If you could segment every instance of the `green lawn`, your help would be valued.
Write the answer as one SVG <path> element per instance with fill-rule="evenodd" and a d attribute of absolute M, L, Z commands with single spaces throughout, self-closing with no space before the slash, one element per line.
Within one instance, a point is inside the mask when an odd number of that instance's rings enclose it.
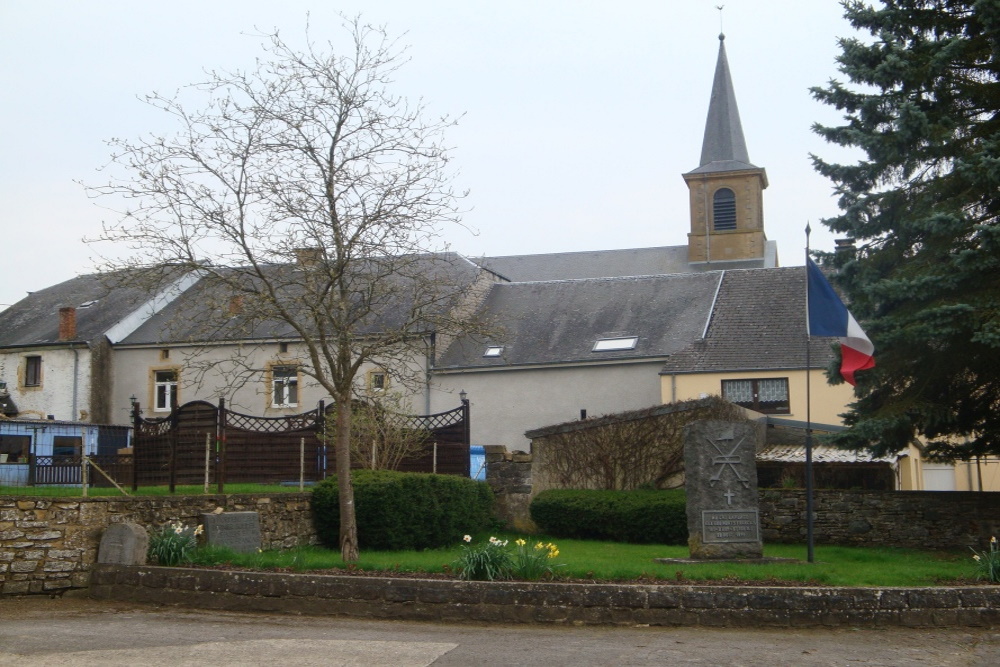
<path fill-rule="evenodd" d="M 655 564 L 654 558 L 687 558 L 687 546 L 640 545 L 529 536 L 529 541 L 555 542 L 561 552 L 554 562 L 565 563 L 558 570 L 558 577 L 604 581 L 643 581 L 664 580 L 693 582 L 726 580 L 767 582 L 775 581 L 834 586 L 927 586 L 970 579 L 975 575 L 971 556 L 955 553 L 935 553 L 901 549 L 816 546 L 814 563 L 804 563 L 806 547 L 797 545 L 765 545 L 764 556 L 803 559 L 798 563 L 747 564 L 718 563 L 676 564 Z M 257 569 L 286 569 L 299 572 L 345 567 L 337 552 L 314 547 L 240 555 L 219 549 L 201 550 L 196 554 L 196 563 L 207 565 L 229 564 Z M 360 560 L 354 567 L 361 570 L 441 573 L 451 571 L 451 564 L 459 555 L 457 545 L 452 549 L 392 552 L 362 551 Z M 517 535 L 503 535 L 507 539 L 516 539 Z"/>
<path fill-rule="evenodd" d="M 81 487 L 53 486 L 44 485 L 26 487 L 0 486 L 0 495 L 58 497 L 82 497 Z M 225 485 L 225 494 L 264 493 L 281 493 L 298 492 L 298 486 L 231 483 Z M 143 496 L 156 496 L 169 495 L 169 486 L 141 487 L 134 492 L 127 486 L 123 487 L 132 495 Z M 203 485 L 177 485 L 175 495 L 201 495 L 205 493 Z M 90 487 L 87 496 L 120 496 L 123 494 L 113 487 Z M 217 486 L 211 484 L 208 494 L 217 494 Z M 310 491 L 313 486 L 306 485 L 305 490 Z"/>

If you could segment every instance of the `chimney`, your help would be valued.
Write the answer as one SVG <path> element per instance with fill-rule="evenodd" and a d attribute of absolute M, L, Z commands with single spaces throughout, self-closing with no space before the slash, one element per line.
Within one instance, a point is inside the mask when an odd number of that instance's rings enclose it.
<path fill-rule="evenodd" d="M 236 316 L 242 314 L 244 309 L 244 299 L 243 295 L 235 295 L 231 297 L 229 304 L 228 310 L 229 316 Z"/>
<path fill-rule="evenodd" d="M 295 249 L 295 253 L 297 264 L 303 268 L 312 268 L 320 264 L 323 259 L 323 248 L 319 247 L 304 247 Z"/>
<path fill-rule="evenodd" d="M 853 256 L 856 250 L 855 239 L 851 238 L 842 238 L 840 239 L 835 239 L 835 249 L 837 254 L 847 253 Z"/>
<path fill-rule="evenodd" d="M 59 330 L 58 339 L 61 341 L 68 341 L 77 339 L 76 307 L 64 307 L 59 309 Z"/>

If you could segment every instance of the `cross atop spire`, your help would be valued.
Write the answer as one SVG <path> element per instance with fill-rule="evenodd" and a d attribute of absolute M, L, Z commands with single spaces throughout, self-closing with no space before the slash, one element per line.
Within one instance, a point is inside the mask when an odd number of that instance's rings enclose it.
<path fill-rule="evenodd" d="M 724 43 L 725 35 L 719 34 L 720 45 L 705 130 L 700 165 L 691 173 L 756 169 L 749 159 L 732 82 Z"/>

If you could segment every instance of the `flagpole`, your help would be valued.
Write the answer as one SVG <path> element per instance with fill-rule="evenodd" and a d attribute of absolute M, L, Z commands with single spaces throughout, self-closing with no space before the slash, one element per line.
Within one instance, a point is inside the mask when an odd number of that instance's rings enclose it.
<path fill-rule="evenodd" d="M 806 438 L 805 480 L 806 488 L 806 515 L 807 537 L 807 559 L 809 563 L 814 563 L 813 480 L 811 406 L 811 333 L 809 327 L 808 276 L 811 227 L 808 222 L 805 228 L 806 240 L 805 254 L 806 286 L 806 414 L 807 419 Z"/>

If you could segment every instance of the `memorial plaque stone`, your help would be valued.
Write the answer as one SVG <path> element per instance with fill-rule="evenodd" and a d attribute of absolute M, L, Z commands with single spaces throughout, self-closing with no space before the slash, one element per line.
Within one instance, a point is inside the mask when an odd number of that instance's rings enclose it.
<path fill-rule="evenodd" d="M 145 528 L 137 524 L 131 523 L 116 523 L 110 525 L 103 534 L 98 549 L 98 563 L 122 565 L 146 565 L 149 537 Z"/>
<path fill-rule="evenodd" d="M 227 512 L 219 514 L 202 514 L 202 521 L 206 544 L 227 547 L 241 553 L 255 552 L 261 548 L 261 539 L 259 513 L 250 511 L 242 512 Z"/>
<path fill-rule="evenodd" d="M 751 422 L 699 421 L 685 427 L 685 481 L 690 557 L 697 559 L 742 559 L 763 557 L 759 523 L 756 465 L 755 458 L 759 438 L 763 437 L 762 429 Z"/>

